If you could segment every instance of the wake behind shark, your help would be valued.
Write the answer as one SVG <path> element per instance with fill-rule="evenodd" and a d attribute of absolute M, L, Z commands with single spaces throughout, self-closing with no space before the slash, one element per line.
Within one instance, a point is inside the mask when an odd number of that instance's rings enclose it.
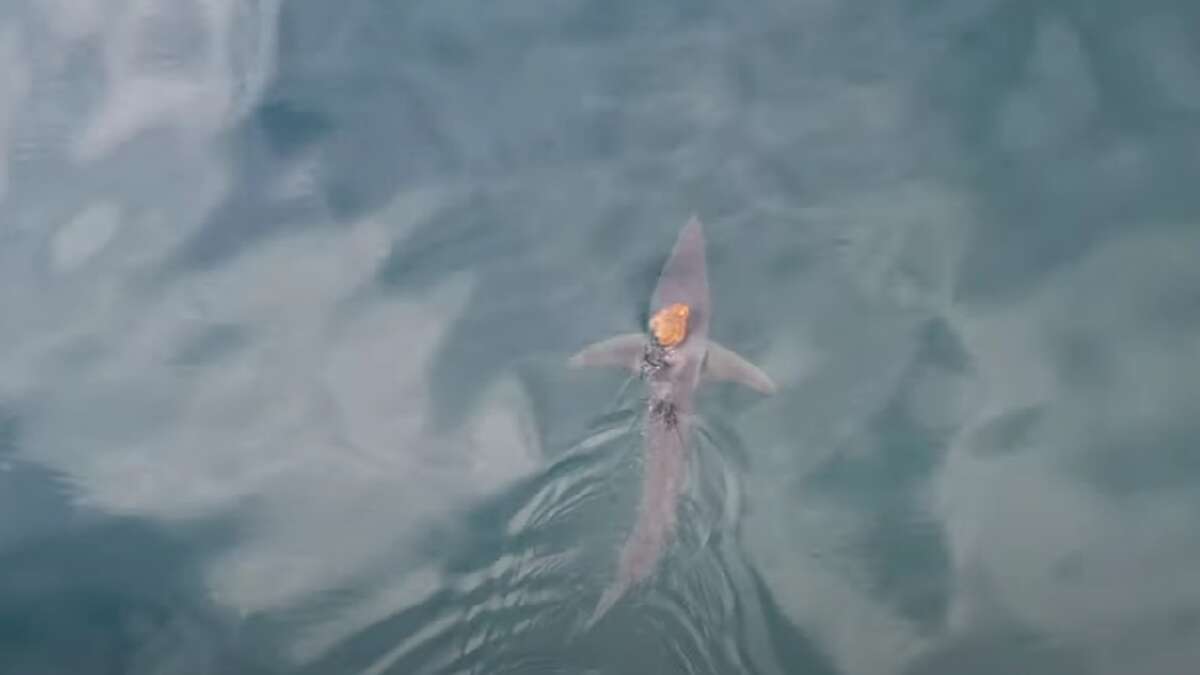
<path fill-rule="evenodd" d="M 705 242 L 700 221 L 693 216 L 683 228 L 664 267 L 651 300 L 651 316 L 648 334 L 637 333 L 621 335 L 590 345 L 571 358 L 572 367 L 613 366 L 627 368 L 639 374 L 647 386 L 647 405 L 643 433 L 645 457 L 641 503 L 634 529 L 622 548 L 615 579 L 602 595 L 587 624 L 595 624 L 634 586 L 653 572 L 675 527 L 677 502 L 687 473 L 688 442 L 694 423 L 693 397 L 701 377 L 738 382 L 764 394 L 772 394 L 777 387 L 765 373 L 738 354 L 709 340 L 710 300 L 705 257 Z"/>

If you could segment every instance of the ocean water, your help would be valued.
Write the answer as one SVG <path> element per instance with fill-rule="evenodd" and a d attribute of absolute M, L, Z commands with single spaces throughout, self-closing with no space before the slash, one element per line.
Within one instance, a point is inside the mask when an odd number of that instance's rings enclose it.
<path fill-rule="evenodd" d="M 1200 6 L 1190 2 L 683 0 L 13 0 L 0 7 L 0 672 L 5 675 L 382 674 L 1168 674 L 1194 673 L 1200 654 L 1200 50 Z M 678 230 L 693 213 L 706 223 L 713 337 L 761 366 L 780 386 L 770 398 L 717 382 L 702 388 L 678 520 L 654 573 L 593 626 L 586 625 L 636 519 L 642 485 L 641 386 L 621 372 L 569 370 L 566 359 L 589 342 L 644 325 L 649 295 Z"/>

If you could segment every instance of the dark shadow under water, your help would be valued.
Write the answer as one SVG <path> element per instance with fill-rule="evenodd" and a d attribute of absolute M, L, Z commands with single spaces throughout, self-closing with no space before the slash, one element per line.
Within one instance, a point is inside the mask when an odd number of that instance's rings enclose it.
<path fill-rule="evenodd" d="M 279 672 L 252 630 L 235 630 L 228 614 L 211 603 L 202 570 L 213 554 L 226 548 L 236 527 L 224 517 L 176 524 L 170 529 L 137 518 L 100 515 L 76 506 L 76 487 L 64 475 L 23 461 L 16 451 L 20 441 L 20 416 L 0 408 L 0 571 L 0 673 L 82 673 L 106 675 L 219 672 L 261 675 Z"/>

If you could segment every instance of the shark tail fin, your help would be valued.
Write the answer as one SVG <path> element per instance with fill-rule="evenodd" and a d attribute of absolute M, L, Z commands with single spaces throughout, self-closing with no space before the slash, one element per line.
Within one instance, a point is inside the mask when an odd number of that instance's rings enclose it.
<path fill-rule="evenodd" d="M 769 376 L 759 368 L 741 356 L 729 349 L 713 341 L 709 341 L 705 364 L 704 375 L 715 380 L 736 382 L 766 395 L 774 394 L 777 390 L 777 386 Z"/>
<path fill-rule="evenodd" d="M 577 368 L 595 366 L 613 366 L 626 368 L 636 372 L 639 368 L 646 343 L 646 337 L 639 333 L 630 333 L 620 335 L 591 344 L 573 356 L 569 361 L 569 366 Z"/>
<path fill-rule="evenodd" d="M 584 625 L 584 630 L 589 630 L 595 626 L 618 602 L 627 592 L 631 584 L 625 581 L 618 580 L 604 591 L 592 613 Z"/>

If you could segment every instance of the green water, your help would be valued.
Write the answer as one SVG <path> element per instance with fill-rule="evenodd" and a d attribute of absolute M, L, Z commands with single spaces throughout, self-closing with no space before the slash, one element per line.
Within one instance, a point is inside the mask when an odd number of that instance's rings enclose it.
<path fill-rule="evenodd" d="M 1185 2 L 751 2 L 235 0 L 99 3 L 12 2 L 0 9 L 0 673 L 170 675 L 200 673 L 738 674 L 1188 673 L 1200 659 L 1200 51 L 1193 36 L 1200 10 Z M 704 387 L 678 524 L 656 572 L 591 629 L 583 625 L 613 575 L 641 493 L 640 387 L 620 373 L 569 371 L 565 359 L 588 342 L 644 325 L 647 300 L 677 232 L 692 212 L 706 223 L 713 337 L 760 364 L 781 386 L 770 398 L 718 383 Z"/>

